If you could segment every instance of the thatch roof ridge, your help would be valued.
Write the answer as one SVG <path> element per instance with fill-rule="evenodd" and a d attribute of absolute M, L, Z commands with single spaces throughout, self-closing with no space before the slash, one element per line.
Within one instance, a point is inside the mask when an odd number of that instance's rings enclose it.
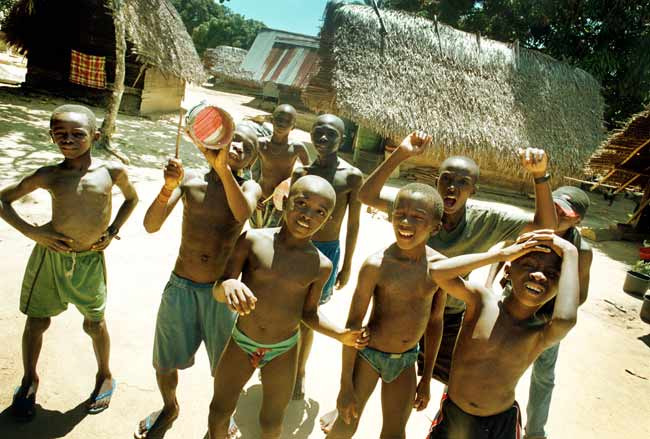
<path fill-rule="evenodd" d="M 370 6 L 340 5 L 328 8 L 321 34 L 321 70 L 312 79 L 304 96 L 305 102 L 314 110 L 335 112 L 395 140 L 415 129 L 424 129 L 434 134 L 436 147 L 430 151 L 431 156 L 442 157 L 451 154 L 465 154 L 474 157 L 483 166 L 499 169 L 516 178 L 524 177 L 513 150 L 517 147 L 542 146 L 549 149 L 555 164 L 567 175 L 580 172 L 586 160 L 602 139 L 602 117 L 603 103 L 598 82 L 587 73 L 538 52 L 483 38 L 403 12 L 383 10 L 382 17 L 387 29 L 387 39 L 382 39 L 376 14 Z"/>
<path fill-rule="evenodd" d="M 190 82 L 201 82 L 205 79 L 206 75 L 193 43 L 178 13 L 168 0 L 131 0 L 123 1 L 125 25 L 128 39 L 133 45 L 133 50 L 142 63 L 156 67 L 164 73 L 179 77 Z M 27 50 L 24 44 L 25 34 L 31 32 L 27 24 L 29 17 L 35 13 L 39 0 L 19 0 L 12 7 L 2 26 L 6 33 L 9 44 L 23 51 Z M 112 0 L 102 0 L 108 11 L 112 11 Z"/>
<path fill-rule="evenodd" d="M 650 172 L 650 105 L 642 111 L 631 116 L 621 128 L 612 131 L 591 157 L 585 171 L 594 176 L 602 176 L 615 169 L 620 170 L 607 179 L 608 184 L 620 185 L 628 181 L 635 172 L 645 174 L 636 179 L 630 186 L 643 189 L 649 178 Z M 627 163 L 621 164 L 627 159 Z"/>

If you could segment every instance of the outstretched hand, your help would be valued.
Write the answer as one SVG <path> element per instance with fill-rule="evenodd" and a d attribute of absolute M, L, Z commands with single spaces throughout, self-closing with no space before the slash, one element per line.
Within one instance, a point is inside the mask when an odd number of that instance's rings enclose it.
<path fill-rule="evenodd" d="M 527 148 L 525 149 L 519 148 L 517 152 L 521 160 L 522 165 L 524 169 L 532 174 L 534 178 L 546 176 L 548 164 L 548 157 L 546 153 L 543 149 L 535 148 Z"/>
<path fill-rule="evenodd" d="M 422 131 L 415 131 L 404 138 L 398 148 L 402 153 L 404 153 L 410 157 L 419 155 L 423 153 L 426 148 L 430 145 L 432 141 L 432 137 L 428 135 Z"/>
<path fill-rule="evenodd" d="M 240 315 L 246 315 L 251 313 L 255 309 L 256 305 L 257 299 L 250 289 L 242 282 L 236 279 L 228 279 L 221 284 L 224 291 L 226 302 L 230 309 L 236 312 Z"/>
<path fill-rule="evenodd" d="M 368 344 L 370 339 L 370 335 L 369 331 L 367 327 L 363 327 L 359 329 L 353 330 L 348 328 L 340 335 L 339 340 L 344 345 L 358 349 L 364 349 Z"/>

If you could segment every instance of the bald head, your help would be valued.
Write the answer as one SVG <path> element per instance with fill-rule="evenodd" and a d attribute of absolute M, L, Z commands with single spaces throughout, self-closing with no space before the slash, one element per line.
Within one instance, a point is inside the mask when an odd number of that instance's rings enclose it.
<path fill-rule="evenodd" d="M 332 210 L 336 202 L 336 194 L 333 187 L 328 181 L 321 177 L 313 175 L 306 175 L 296 180 L 291 187 L 289 195 L 291 197 L 299 192 L 317 194 L 331 202 L 331 208 Z"/>
<path fill-rule="evenodd" d="M 276 107 L 273 113 L 275 115 L 281 113 L 289 114 L 293 116 L 295 118 L 297 114 L 296 109 L 291 105 L 287 104 L 283 104 Z"/>
<path fill-rule="evenodd" d="M 329 125 L 333 127 L 338 130 L 341 135 L 343 135 L 345 131 L 345 125 L 341 118 L 332 114 L 323 114 L 316 119 L 314 126 L 315 127 L 319 125 Z"/>
<path fill-rule="evenodd" d="M 238 123 L 235 128 L 235 133 L 237 133 L 241 136 L 248 138 L 257 148 L 258 143 L 258 139 L 257 132 L 249 125 L 245 123 Z"/>
<path fill-rule="evenodd" d="M 96 130 L 97 124 L 95 115 L 90 109 L 86 107 L 81 105 L 71 104 L 67 104 L 56 107 L 51 116 L 50 123 L 51 128 L 53 121 L 59 118 L 64 114 L 69 113 L 82 115 L 86 120 L 86 126 L 92 135 Z"/>
<path fill-rule="evenodd" d="M 479 167 L 475 161 L 468 157 L 464 156 L 451 156 L 444 160 L 440 166 L 440 173 L 447 171 L 453 171 L 464 170 L 469 175 L 473 178 L 475 183 L 477 182 L 479 177 L 480 173 Z"/>

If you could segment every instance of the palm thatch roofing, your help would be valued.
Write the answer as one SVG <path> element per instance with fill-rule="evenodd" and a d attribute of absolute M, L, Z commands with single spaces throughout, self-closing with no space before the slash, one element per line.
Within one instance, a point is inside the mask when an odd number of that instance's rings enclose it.
<path fill-rule="evenodd" d="M 604 184 L 617 187 L 616 191 L 620 191 L 626 188 L 642 190 L 650 183 L 650 106 L 647 109 L 631 117 L 621 129 L 614 131 L 592 156 L 586 168 L 586 172 L 599 179 L 598 185 Z"/>
<path fill-rule="evenodd" d="M 206 75 L 193 43 L 179 14 L 168 0 L 129 0 L 122 1 L 127 38 L 133 53 L 142 64 L 155 67 L 164 73 L 192 82 L 199 83 L 205 80 Z M 2 26 L 9 44 L 26 53 L 35 40 L 48 38 L 35 30 L 30 23 L 41 7 L 50 0 L 19 0 L 12 7 Z M 100 0 L 106 9 L 105 13 L 112 14 L 113 0 Z M 87 37 L 93 39 L 92 34 Z"/>
<path fill-rule="evenodd" d="M 319 73 L 312 78 L 302 99 L 313 110 L 337 113 L 396 141 L 415 129 L 425 130 L 435 137 L 434 147 L 428 151 L 430 160 L 437 163 L 450 154 L 468 155 L 476 160 L 483 170 L 492 170 L 515 181 L 523 181 L 524 175 L 514 151 L 518 147 L 536 146 L 545 148 L 551 156 L 555 175 L 580 175 L 587 160 L 603 139 L 602 117 L 604 105 L 598 82 L 586 72 L 562 63 L 542 54 L 460 31 L 448 26 L 401 12 L 381 10 L 387 33 L 383 38 L 377 15 L 371 7 L 353 5 L 329 5 L 321 32 L 320 52 L 321 66 Z"/>
<path fill-rule="evenodd" d="M 247 55 L 248 51 L 244 49 L 228 46 L 218 46 L 215 48 L 209 48 L 205 50 L 203 57 L 203 63 L 208 73 L 220 78 L 227 78 L 252 80 L 252 73 L 241 68 L 242 63 Z"/>

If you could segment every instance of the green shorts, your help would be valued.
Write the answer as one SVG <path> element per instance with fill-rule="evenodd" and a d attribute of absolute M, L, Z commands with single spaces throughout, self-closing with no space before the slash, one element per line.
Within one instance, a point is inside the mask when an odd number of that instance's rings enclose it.
<path fill-rule="evenodd" d="M 84 317 L 92 321 L 101 321 L 104 317 L 107 293 L 105 262 L 103 252 L 88 251 L 77 253 L 61 253 L 52 251 L 36 243 L 29 259 L 24 276 L 21 293 L 20 310 L 29 317 L 44 318 L 55 316 L 66 310 L 69 302 L 75 305 Z"/>
<path fill-rule="evenodd" d="M 156 323 L 153 358 L 153 365 L 156 370 L 164 373 L 178 369 L 184 369 L 193 365 L 195 354 L 203 341 L 205 344 L 213 374 L 230 335 L 236 319 L 236 313 L 230 310 L 226 304 L 218 302 L 212 296 L 212 283 L 196 283 L 190 280 L 180 277 L 172 273 L 162 296 Z"/>
<path fill-rule="evenodd" d="M 300 341 L 300 329 L 294 335 L 283 341 L 272 344 L 262 344 L 250 338 L 238 329 L 236 325 L 232 328 L 232 338 L 241 349 L 248 354 L 251 366 L 255 368 L 261 368 L 277 357 L 292 349 Z"/>

